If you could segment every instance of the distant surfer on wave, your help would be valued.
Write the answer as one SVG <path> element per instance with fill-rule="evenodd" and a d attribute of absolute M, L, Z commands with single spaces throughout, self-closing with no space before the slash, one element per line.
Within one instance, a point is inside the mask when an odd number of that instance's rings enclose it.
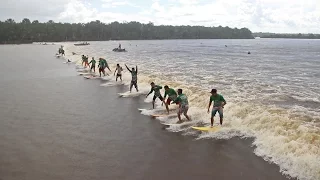
<path fill-rule="evenodd" d="M 190 117 L 187 114 L 189 107 L 188 103 L 188 99 L 186 95 L 184 94 L 182 94 L 182 89 L 178 89 L 178 96 L 173 102 L 173 103 L 177 103 L 179 104 L 179 108 L 177 113 L 178 115 L 178 119 L 179 119 L 177 123 L 182 123 L 181 116 L 182 112 L 183 113 L 185 117 L 186 117 L 188 121 L 190 121 Z"/>
<path fill-rule="evenodd" d="M 99 58 L 98 66 L 99 68 L 99 74 L 101 78 L 101 74 L 102 72 L 105 77 L 105 64 L 103 60 L 101 59 L 103 58 Z"/>
<path fill-rule="evenodd" d="M 173 88 L 169 88 L 166 84 L 166 86 L 164 86 L 165 92 L 164 97 L 164 101 L 163 101 L 165 104 L 168 114 L 169 114 L 169 108 L 168 106 L 170 105 L 171 101 L 173 101 L 177 98 L 177 94 L 175 90 Z M 167 101 L 165 101 L 167 94 L 168 96 L 168 97 Z"/>
<path fill-rule="evenodd" d="M 213 127 L 214 119 L 215 114 L 218 112 L 220 117 L 220 125 L 224 124 L 223 123 L 223 109 L 226 102 L 222 95 L 218 94 L 216 89 L 212 89 L 210 93 L 213 94 L 210 97 L 208 108 L 208 112 L 209 114 L 209 110 L 212 103 L 214 101 L 213 106 L 211 114 L 211 127 Z"/>
<path fill-rule="evenodd" d="M 89 63 L 89 68 L 91 63 L 91 67 L 90 70 L 92 73 L 92 69 L 93 70 L 95 74 L 95 64 L 96 62 L 93 56 L 92 59 Z"/>
<path fill-rule="evenodd" d="M 105 72 L 105 68 L 108 68 L 109 71 L 111 72 L 111 71 L 106 60 L 104 58 L 100 58 L 100 59 L 104 64 L 104 69 L 103 69 Z"/>
<path fill-rule="evenodd" d="M 162 89 L 162 86 L 156 85 L 155 84 L 153 81 L 150 85 L 151 85 L 151 89 L 149 93 L 148 93 L 146 97 L 148 97 L 153 91 L 154 93 L 153 100 L 152 102 L 153 108 L 154 110 L 154 106 L 156 98 L 158 98 L 162 101 L 164 101 L 163 97 L 161 96 L 160 89 Z"/>
<path fill-rule="evenodd" d="M 88 64 L 89 57 L 87 56 L 89 55 L 85 56 L 84 63 L 85 63 L 85 67 L 88 67 L 86 66 L 90 67 L 89 62 Z"/>
<path fill-rule="evenodd" d="M 125 63 L 125 65 L 126 67 L 131 74 L 132 76 L 131 84 L 130 85 L 130 94 L 132 90 L 133 85 L 134 86 L 135 86 L 137 92 L 139 92 L 137 82 L 137 78 L 138 68 L 136 65 L 136 69 L 134 68 L 133 67 L 131 71 Z"/>
<path fill-rule="evenodd" d="M 114 76 L 117 71 L 116 80 L 116 82 L 119 76 L 122 83 L 122 73 L 123 69 L 118 63 L 117 66 L 114 73 Z"/>

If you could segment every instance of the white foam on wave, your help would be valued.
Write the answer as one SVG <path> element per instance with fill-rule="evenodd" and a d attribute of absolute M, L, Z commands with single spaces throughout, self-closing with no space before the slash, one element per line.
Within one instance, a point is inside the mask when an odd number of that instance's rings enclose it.
<path fill-rule="evenodd" d="M 151 66 L 146 63 L 139 65 L 138 83 L 140 90 L 145 88 L 145 94 L 150 91 L 150 87 L 149 83 L 153 81 L 157 84 L 164 85 L 168 85 L 173 88 L 182 88 L 189 100 L 190 108 L 188 113 L 193 121 L 170 127 L 166 130 L 176 132 L 183 132 L 183 135 L 195 135 L 199 139 L 205 139 L 209 138 L 218 139 L 229 139 L 233 137 L 254 137 L 253 145 L 255 146 L 254 153 L 267 161 L 277 164 L 280 168 L 280 171 L 284 174 L 304 180 L 313 180 L 320 179 L 320 128 L 311 123 L 316 116 L 312 116 L 310 120 L 305 121 L 305 108 L 300 112 L 293 108 L 289 109 L 280 108 L 273 105 L 266 105 L 259 102 L 275 97 L 268 94 L 280 94 L 291 88 L 284 85 L 273 85 L 260 83 L 258 78 L 261 76 L 253 72 L 245 74 L 246 69 L 239 71 L 235 66 L 234 71 L 239 73 L 243 73 L 243 76 L 236 77 L 224 75 L 217 72 L 212 76 L 208 75 L 196 78 L 191 78 L 187 75 L 182 80 L 182 75 L 171 76 L 170 72 L 162 73 L 158 68 L 166 65 L 157 65 Z M 227 105 L 224 109 L 224 123 L 222 128 L 217 132 L 199 133 L 189 128 L 194 125 L 201 126 L 205 126 L 210 124 L 210 114 L 205 113 L 209 98 L 210 83 L 217 89 L 223 89 L 222 93 L 227 101 Z M 141 112 L 142 114 L 149 115 L 156 113 L 160 108 L 164 108 L 159 100 L 156 100 L 156 110 L 146 110 Z M 172 123 L 177 121 L 177 118 L 159 117 L 158 121 Z M 120 61 L 138 63 L 128 56 L 121 57 Z M 126 81 L 130 82 L 130 74 L 124 71 L 124 77 L 126 77 Z M 151 94 L 144 102 L 151 103 L 153 94 Z M 219 118 L 215 117 L 215 123 L 218 123 Z M 262 90 L 269 90 L 264 94 Z M 313 93 L 312 97 L 318 95 Z"/>

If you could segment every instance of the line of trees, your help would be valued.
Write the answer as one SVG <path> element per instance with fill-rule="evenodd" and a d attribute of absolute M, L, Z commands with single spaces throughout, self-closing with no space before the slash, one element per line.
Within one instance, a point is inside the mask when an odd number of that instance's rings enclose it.
<path fill-rule="evenodd" d="M 267 38 L 282 38 L 299 39 L 320 39 L 320 34 L 311 34 L 313 33 L 307 34 L 300 34 L 302 33 L 296 34 L 285 34 L 269 33 L 254 33 L 252 34 L 256 37 Z"/>
<path fill-rule="evenodd" d="M 114 22 L 107 24 L 103 23 L 98 20 L 87 23 L 56 23 L 51 20 L 45 23 L 42 23 L 37 20 L 31 21 L 26 18 L 20 22 L 16 22 L 12 19 L 8 19 L 4 22 L 0 21 L 0 43 L 20 43 L 43 42 L 79 41 L 93 41 L 116 40 L 134 40 L 157 39 L 253 39 L 252 32 L 246 28 L 237 29 L 237 28 L 222 27 L 186 26 L 170 26 L 166 25 L 156 26 L 152 23 L 144 24 L 137 22 L 123 22 L 125 23 Z"/>

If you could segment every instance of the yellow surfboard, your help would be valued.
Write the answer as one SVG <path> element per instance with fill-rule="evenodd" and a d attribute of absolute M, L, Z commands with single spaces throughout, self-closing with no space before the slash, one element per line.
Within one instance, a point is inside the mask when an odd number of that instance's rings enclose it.
<path fill-rule="evenodd" d="M 212 127 L 210 126 L 206 127 L 192 127 L 192 128 L 197 130 L 204 131 L 215 132 L 220 130 L 221 128 L 222 127 L 214 126 Z"/>

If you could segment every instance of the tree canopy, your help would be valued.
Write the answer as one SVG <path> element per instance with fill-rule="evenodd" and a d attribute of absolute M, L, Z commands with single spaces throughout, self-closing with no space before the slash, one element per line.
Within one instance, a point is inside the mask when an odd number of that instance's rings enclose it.
<path fill-rule="evenodd" d="M 258 33 L 253 33 L 254 38 L 255 37 L 268 38 L 282 38 L 299 39 L 320 39 L 320 34 L 300 34 L 302 33 L 294 34 L 285 34 L 269 33 L 264 33 L 260 32 Z"/>
<path fill-rule="evenodd" d="M 193 26 L 176 26 L 164 25 L 156 26 L 151 22 L 147 24 L 143 24 L 138 22 L 125 22 L 121 23 L 117 22 L 113 22 L 108 24 L 103 23 L 98 20 L 87 23 L 56 23 L 52 20 L 42 23 L 37 20 L 31 21 L 26 18 L 20 22 L 16 22 L 12 19 L 8 19 L 4 22 L 0 21 L 0 43 L 17 43 L 40 42 L 50 42 L 73 41 L 93 41 L 116 40 L 138 40 L 161 39 L 253 39 L 252 32 L 246 28 L 236 29 L 238 28 L 220 27 L 222 26 L 215 27 Z"/>

